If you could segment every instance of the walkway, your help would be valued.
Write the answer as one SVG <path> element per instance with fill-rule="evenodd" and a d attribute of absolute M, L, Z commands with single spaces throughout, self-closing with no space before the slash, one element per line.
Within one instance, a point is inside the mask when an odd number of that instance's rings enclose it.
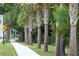
<path fill-rule="evenodd" d="M 15 49 L 19 57 L 20 56 L 41 56 L 39 55 L 29 48 L 16 42 L 11 41 L 11 43 Z"/>
<path fill-rule="evenodd" d="M 0 43 L 4 40 L 0 39 Z"/>

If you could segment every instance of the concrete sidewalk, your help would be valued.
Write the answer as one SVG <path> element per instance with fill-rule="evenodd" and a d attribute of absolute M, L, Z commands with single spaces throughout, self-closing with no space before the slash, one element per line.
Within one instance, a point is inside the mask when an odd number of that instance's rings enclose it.
<path fill-rule="evenodd" d="M 15 49 L 19 57 L 20 56 L 41 56 L 39 55 L 29 48 L 16 42 L 14 43 L 15 42 L 12 43 L 11 41 L 11 43 Z"/>
<path fill-rule="evenodd" d="M 4 40 L 0 39 L 0 43 Z"/>

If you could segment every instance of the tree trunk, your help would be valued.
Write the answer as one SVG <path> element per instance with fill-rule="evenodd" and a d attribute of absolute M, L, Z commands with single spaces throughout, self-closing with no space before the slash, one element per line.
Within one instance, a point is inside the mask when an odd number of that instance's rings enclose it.
<path fill-rule="evenodd" d="M 33 32 L 29 31 L 29 44 L 32 45 L 32 33 Z"/>
<path fill-rule="evenodd" d="M 28 44 L 28 39 L 27 36 L 28 38 L 27 33 L 27 29 L 25 25 L 24 29 L 25 37 L 25 44 Z"/>
<path fill-rule="evenodd" d="M 22 36 L 20 32 L 20 37 L 19 38 L 21 42 L 22 40 Z"/>
<path fill-rule="evenodd" d="M 60 56 L 64 56 L 65 54 L 65 45 L 63 37 L 63 35 L 60 35 Z"/>
<path fill-rule="evenodd" d="M 76 35 L 76 26 L 78 19 L 77 20 L 78 8 L 78 4 L 76 3 L 71 3 L 70 6 L 70 10 L 69 8 L 70 14 L 69 12 L 70 16 L 70 26 L 71 24 L 70 33 L 70 55 L 72 56 L 76 56 L 77 54 L 77 48 Z"/>
<path fill-rule="evenodd" d="M 3 33 L 3 46 L 5 43 L 5 39 L 4 41 L 5 37 L 4 32 Z"/>
<path fill-rule="evenodd" d="M 11 39 L 10 38 L 10 28 L 8 24 L 7 35 L 7 40 Z"/>
<path fill-rule="evenodd" d="M 56 30 L 56 56 L 60 56 L 60 34 L 57 28 Z"/>
<path fill-rule="evenodd" d="M 12 39 L 12 35 L 11 30 L 10 28 L 10 39 Z"/>
<path fill-rule="evenodd" d="M 29 41 L 30 43 L 29 38 L 29 31 L 27 27 L 27 44 L 30 44 Z"/>
<path fill-rule="evenodd" d="M 16 29 L 14 32 L 14 37 L 13 36 L 12 34 L 12 38 L 14 38 L 16 39 Z"/>
<path fill-rule="evenodd" d="M 43 29 L 45 29 L 44 36 L 44 51 L 48 51 L 48 24 L 45 24 L 45 28 Z"/>
<path fill-rule="evenodd" d="M 29 34 L 28 32 L 29 38 L 28 37 L 29 40 L 29 44 L 32 45 L 32 17 L 30 15 L 29 18 L 28 30 Z"/>
<path fill-rule="evenodd" d="M 40 10 L 38 8 L 36 14 L 36 19 L 37 31 L 37 48 L 41 48 L 41 27 L 40 29 L 41 23 L 41 19 Z"/>
<path fill-rule="evenodd" d="M 41 30 L 39 26 L 38 28 L 38 32 L 37 36 L 38 42 L 37 40 L 38 46 L 36 47 L 41 48 Z"/>
<path fill-rule="evenodd" d="M 77 54 L 77 48 L 76 35 L 76 25 L 71 25 L 70 38 L 70 55 L 72 56 L 76 56 Z"/>
<path fill-rule="evenodd" d="M 48 51 L 48 25 L 49 13 L 48 4 L 44 4 L 44 51 Z"/>

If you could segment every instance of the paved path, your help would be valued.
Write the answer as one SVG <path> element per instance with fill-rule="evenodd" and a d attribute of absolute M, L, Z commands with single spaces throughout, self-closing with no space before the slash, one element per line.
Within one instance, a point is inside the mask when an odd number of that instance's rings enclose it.
<path fill-rule="evenodd" d="M 19 57 L 20 56 L 41 56 L 39 55 L 29 48 L 16 42 L 12 41 L 11 42 L 11 43 L 14 47 Z"/>
<path fill-rule="evenodd" d="M 0 43 L 4 40 L 0 39 Z"/>

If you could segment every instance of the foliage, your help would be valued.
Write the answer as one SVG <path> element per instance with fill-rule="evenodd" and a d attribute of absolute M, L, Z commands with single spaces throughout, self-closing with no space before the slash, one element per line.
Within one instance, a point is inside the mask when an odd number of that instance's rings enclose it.
<path fill-rule="evenodd" d="M 17 4 L 4 4 L 3 7 L 5 12 L 4 13 L 4 23 L 8 23 L 6 24 L 11 25 L 12 28 L 13 26 L 13 29 L 16 24 L 18 14 L 20 9 L 19 10 L 19 5 Z"/>
<path fill-rule="evenodd" d="M 23 26 L 25 26 L 27 20 L 27 16 L 24 15 L 26 14 L 21 13 L 18 15 L 17 24 L 22 27 Z"/>
<path fill-rule="evenodd" d="M 53 13 L 53 19 L 55 20 L 58 25 L 59 32 L 62 34 L 65 41 L 65 44 L 68 45 L 69 43 L 69 37 L 70 33 L 69 35 L 70 29 L 70 24 L 68 11 L 68 6 L 64 5 L 65 6 L 61 7 L 58 6 Z"/>
<path fill-rule="evenodd" d="M 66 6 L 62 6 L 64 7 L 57 7 L 55 11 L 54 13 L 53 11 L 53 14 L 54 18 L 53 16 L 54 20 L 56 20 L 56 24 L 57 22 L 59 27 L 60 32 L 64 32 L 68 30 L 69 28 L 69 20 L 68 7 Z"/>

